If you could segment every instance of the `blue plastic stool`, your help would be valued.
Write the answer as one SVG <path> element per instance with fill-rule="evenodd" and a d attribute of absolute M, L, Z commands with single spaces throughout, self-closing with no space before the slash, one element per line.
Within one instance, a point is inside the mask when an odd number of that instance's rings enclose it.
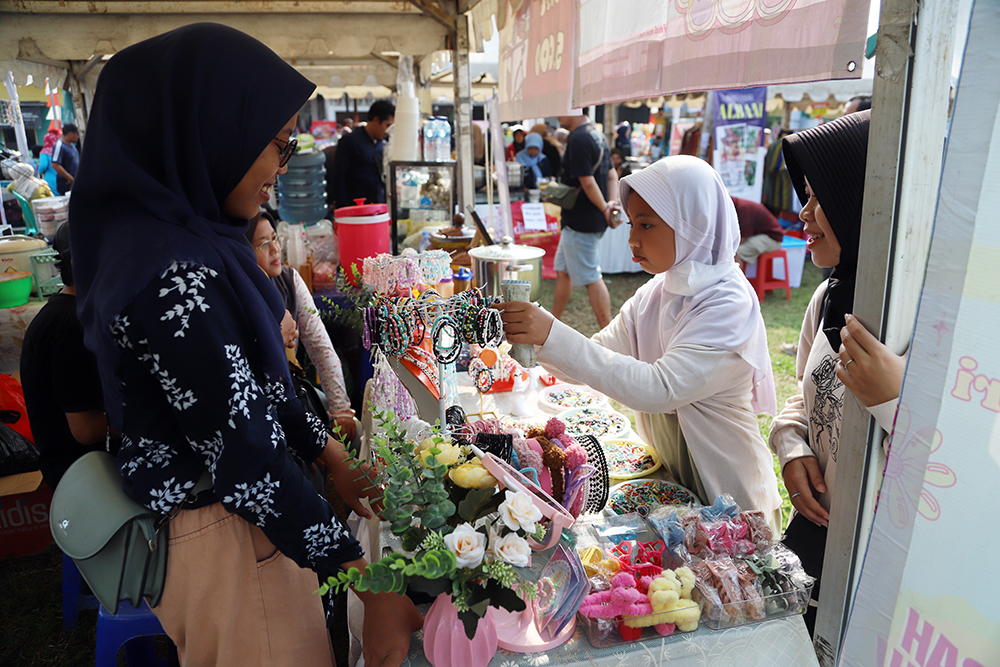
<path fill-rule="evenodd" d="M 153 614 L 144 600 L 138 610 L 125 600 L 119 603 L 118 614 L 112 614 L 102 606 L 99 608 L 96 635 L 96 667 L 116 667 L 118 651 L 124 646 L 126 651 L 126 662 L 129 667 L 166 667 L 167 660 L 156 660 L 153 637 L 165 634 L 158 620 Z"/>
<path fill-rule="evenodd" d="M 63 607 L 63 629 L 69 629 L 77 624 L 80 610 L 95 609 L 100 605 L 94 595 L 82 595 L 82 589 L 83 583 L 81 575 L 72 558 L 63 553 L 62 564 L 63 581 L 62 585 Z"/>

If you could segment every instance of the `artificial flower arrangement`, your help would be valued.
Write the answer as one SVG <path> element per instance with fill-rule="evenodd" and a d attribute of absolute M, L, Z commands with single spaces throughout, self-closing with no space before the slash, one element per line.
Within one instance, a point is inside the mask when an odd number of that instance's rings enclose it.
<path fill-rule="evenodd" d="M 360 591 L 404 593 L 408 589 L 435 596 L 450 595 L 469 640 L 474 637 L 480 620 L 491 606 L 514 612 L 526 610 L 526 602 L 538 597 L 536 586 L 522 580 L 515 568 L 530 567 L 532 551 L 527 538 L 541 539 L 546 531 L 541 522 L 544 516 L 526 491 L 498 490 L 496 481 L 469 446 L 455 443 L 431 426 L 433 434 L 420 440 L 403 430 L 392 411 L 376 412 L 375 418 L 384 434 L 374 436 L 373 452 L 379 464 L 384 503 L 383 518 L 390 522 L 390 531 L 401 538 L 403 553 L 393 553 L 368 566 L 363 573 L 355 567 L 329 578 L 320 592 L 339 592 L 351 586 Z"/>

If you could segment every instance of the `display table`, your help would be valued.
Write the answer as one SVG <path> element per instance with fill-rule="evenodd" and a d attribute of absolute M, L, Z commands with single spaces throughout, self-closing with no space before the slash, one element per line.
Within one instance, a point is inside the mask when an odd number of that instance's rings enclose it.
<path fill-rule="evenodd" d="M 37 301 L 34 297 L 26 305 L 9 308 L 0 309 L 0 373 L 11 375 L 19 371 L 21 350 L 25 332 L 28 326 L 45 304 L 45 301 Z"/>
<path fill-rule="evenodd" d="M 593 648 L 579 625 L 571 640 L 545 653 L 522 654 L 499 650 L 490 663 L 490 667 L 536 667 L 544 665 L 575 667 L 632 667 L 640 665 L 668 665 L 672 667 L 731 667 L 739 665 L 751 665 L 755 667 L 819 667 L 803 618 L 797 616 L 717 631 L 702 627 L 692 633 L 603 648 Z M 429 664 L 422 652 L 422 630 L 414 633 L 409 652 L 402 664 L 406 667 L 422 667 Z"/>

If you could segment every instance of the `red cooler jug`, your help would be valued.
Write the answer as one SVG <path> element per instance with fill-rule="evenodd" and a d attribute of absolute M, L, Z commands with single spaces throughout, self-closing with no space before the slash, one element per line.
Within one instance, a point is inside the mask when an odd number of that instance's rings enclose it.
<path fill-rule="evenodd" d="M 358 276 L 362 273 L 364 259 L 383 253 L 390 253 L 390 217 L 387 204 L 365 204 L 365 199 L 355 199 L 356 205 L 335 209 L 334 230 L 338 240 L 341 266 L 350 282 L 355 283 L 353 265 L 357 267 Z"/>

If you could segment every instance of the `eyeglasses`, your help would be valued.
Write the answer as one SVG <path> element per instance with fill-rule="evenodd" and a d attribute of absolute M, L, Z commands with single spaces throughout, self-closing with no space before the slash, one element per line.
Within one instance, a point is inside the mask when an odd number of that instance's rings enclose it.
<path fill-rule="evenodd" d="M 269 248 L 273 246 L 275 251 L 280 251 L 281 247 L 281 242 L 279 238 L 275 238 L 270 240 L 265 241 L 254 248 L 256 251 L 265 254 L 268 252 Z"/>
<path fill-rule="evenodd" d="M 279 142 L 284 145 L 280 147 L 279 153 L 280 159 L 279 168 L 284 167 L 288 162 L 293 154 L 294 154 L 297 147 L 297 139 L 292 139 L 287 141 L 276 137 L 275 136 L 274 141 Z"/>

